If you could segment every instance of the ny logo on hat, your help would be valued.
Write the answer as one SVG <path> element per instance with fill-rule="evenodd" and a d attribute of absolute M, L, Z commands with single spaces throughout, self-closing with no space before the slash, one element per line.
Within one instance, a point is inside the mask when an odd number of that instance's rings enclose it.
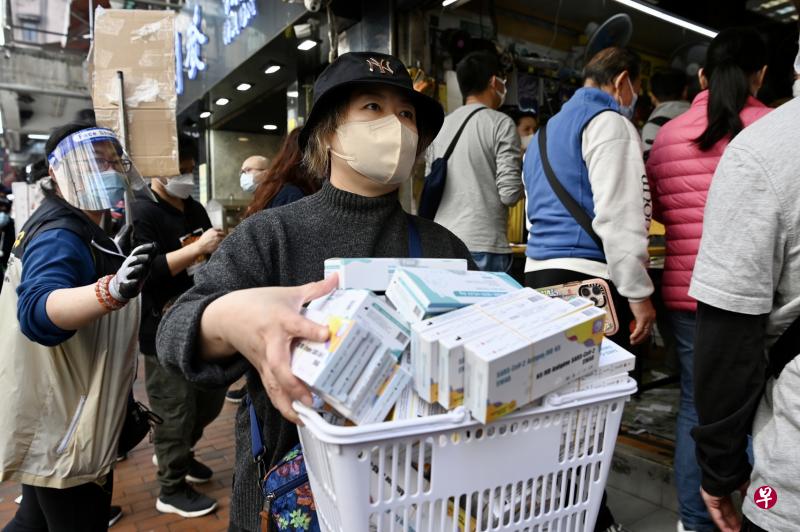
<path fill-rule="evenodd" d="M 394 72 L 390 66 L 389 61 L 385 59 L 378 60 L 374 58 L 370 58 L 366 60 L 369 67 L 370 72 L 374 72 L 374 69 L 379 69 L 380 73 L 383 74 L 389 73 L 390 74 L 394 74 Z"/>

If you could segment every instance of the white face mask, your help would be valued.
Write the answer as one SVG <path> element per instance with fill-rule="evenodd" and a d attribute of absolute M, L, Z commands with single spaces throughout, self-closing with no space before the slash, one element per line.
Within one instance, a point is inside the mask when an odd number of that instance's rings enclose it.
<path fill-rule="evenodd" d="M 531 141 L 534 137 L 534 134 L 530 134 L 532 135 L 528 135 L 521 137 L 521 145 L 524 155 L 524 153 L 527 149 Z"/>
<path fill-rule="evenodd" d="M 398 184 L 408 179 L 416 157 L 418 135 L 398 119 L 396 115 L 393 114 L 380 119 L 363 122 L 350 122 L 339 126 L 336 133 L 341 147 L 342 153 L 330 149 L 331 153 L 345 161 L 358 173 L 380 184 Z"/>
<path fill-rule="evenodd" d="M 637 104 L 638 96 L 637 92 L 635 90 L 629 77 L 627 80 L 632 94 L 632 102 L 628 105 L 619 104 L 619 110 L 621 114 L 630 120 L 632 120 L 634 115 L 636 104 Z"/>
<path fill-rule="evenodd" d="M 194 187 L 194 178 L 193 174 L 182 174 L 179 176 L 168 179 L 164 185 L 166 191 L 170 196 L 181 199 L 187 199 L 191 194 Z"/>
<path fill-rule="evenodd" d="M 250 172 L 246 173 L 243 172 L 240 176 L 240 186 L 242 190 L 249 193 L 254 191 L 257 187 L 254 177 L 254 173 Z"/>
<path fill-rule="evenodd" d="M 500 78 L 495 78 L 499 81 L 500 81 L 503 86 L 503 88 L 502 92 L 497 90 L 495 90 L 496 93 L 500 100 L 498 107 L 502 107 L 504 105 L 507 94 L 508 91 L 506 86 L 507 82 L 507 81 Z"/>

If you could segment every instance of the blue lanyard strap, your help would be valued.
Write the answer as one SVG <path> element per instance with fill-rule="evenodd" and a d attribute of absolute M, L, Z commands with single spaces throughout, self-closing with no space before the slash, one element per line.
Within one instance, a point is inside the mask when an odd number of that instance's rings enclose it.
<path fill-rule="evenodd" d="M 417 228 L 416 223 L 411 215 L 407 215 L 408 235 L 408 253 L 409 258 L 422 258 L 422 248 L 420 236 Z"/>

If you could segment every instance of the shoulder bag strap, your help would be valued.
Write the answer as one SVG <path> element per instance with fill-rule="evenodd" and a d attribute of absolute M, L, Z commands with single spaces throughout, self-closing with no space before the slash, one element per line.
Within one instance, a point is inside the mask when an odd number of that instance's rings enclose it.
<path fill-rule="evenodd" d="M 592 220 L 586 212 L 569 193 L 558 180 L 549 162 L 547 154 L 546 124 L 538 130 L 538 144 L 544 172 L 551 187 L 562 204 L 581 227 L 592 239 L 603 253 L 603 242 L 593 229 L 591 224 Z"/>
<path fill-rule="evenodd" d="M 480 107 L 470 113 L 466 118 L 460 127 L 450 144 L 442 159 L 448 160 L 452 153 L 465 127 L 472 117 L 477 113 L 487 108 L 485 107 Z"/>
<path fill-rule="evenodd" d="M 415 221 L 411 215 L 407 215 L 408 235 L 408 258 L 422 258 L 422 248 L 420 236 Z"/>

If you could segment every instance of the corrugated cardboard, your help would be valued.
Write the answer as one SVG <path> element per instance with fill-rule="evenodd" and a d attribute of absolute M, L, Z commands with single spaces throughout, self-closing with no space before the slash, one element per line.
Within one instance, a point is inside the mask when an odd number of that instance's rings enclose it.
<path fill-rule="evenodd" d="M 171 11 L 147 11 L 97 8 L 95 19 L 95 37 L 90 60 L 91 90 L 98 124 L 119 133 L 119 105 L 117 71 L 123 71 L 127 130 L 127 149 L 140 173 L 146 177 L 179 175 L 176 118 L 177 95 L 175 90 L 176 74 L 175 39 L 175 14 Z"/>

